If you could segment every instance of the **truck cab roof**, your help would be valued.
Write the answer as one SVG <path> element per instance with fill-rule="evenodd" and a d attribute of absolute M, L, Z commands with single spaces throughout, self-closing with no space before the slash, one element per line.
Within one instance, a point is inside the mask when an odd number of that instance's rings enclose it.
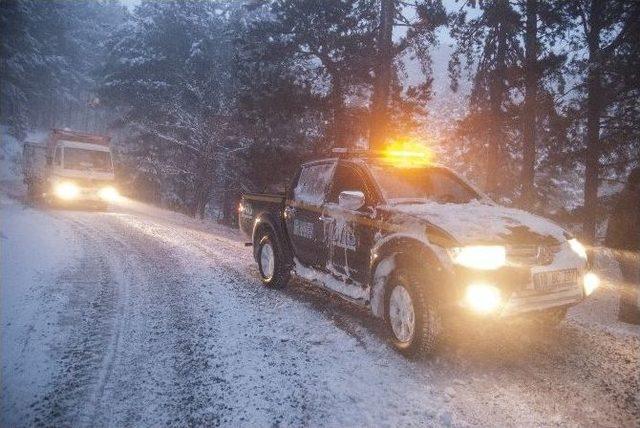
<path fill-rule="evenodd" d="M 109 146 L 97 144 L 81 142 L 76 141 L 58 140 L 55 145 L 59 147 L 70 148 L 76 148 L 86 150 L 106 152 L 110 152 Z"/>

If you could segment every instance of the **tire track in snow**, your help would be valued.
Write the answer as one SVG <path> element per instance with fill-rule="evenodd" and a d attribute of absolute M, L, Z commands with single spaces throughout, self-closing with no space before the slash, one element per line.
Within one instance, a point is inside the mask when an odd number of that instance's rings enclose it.
<path fill-rule="evenodd" d="M 84 413 L 97 403 L 113 366 L 114 359 L 117 354 L 122 324 L 123 307 L 120 301 L 119 290 L 113 278 L 113 272 L 98 252 L 89 245 L 83 245 L 83 255 L 78 264 L 70 266 L 56 281 L 57 287 L 71 287 L 63 291 L 69 300 L 65 313 L 59 314 L 62 325 L 69 326 L 69 339 L 60 344 L 62 351 L 61 359 L 65 371 L 59 374 L 50 394 L 44 398 L 44 403 L 33 403 L 37 413 L 35 424 L 88 424 L 90 415 Z M 89 397 L 89 406 L 83 405 L 80 412 L 70 411 L 79 395 Z M 78 239 L 87 240 L 86 232 L 75 226 Z M 93 383 L 95 388 L 90 388 Z"/>
<path fill-rule="evenodd" d="M 221 246 L 219 238 L 210 242 L 207 237 L 190 235 L 188 228 L 152 222 L 147 219 L 127 216 L 120 219 L 173 247 L 176 252 L 185 254 L 189 265 L 205 264 L 209 268 L 200 274 L 214 278 L 225 275 L 225 281 L 212 283 L 214 295 L 229 298 L 236 307 L 234 311 L 222 314 L 246 329 L 249 340 L 262 337 L 270 344 L 265 350 L 266 365 L 260 365 L 253 354 L 245 357 L 247 365 L 277 379 L 283 378 L 294 385 L 280 385 L 281 393 L 297 395 L 301 393 L 308 394 L 308 404 L 297 399 L 284 414 L 276 414 L 277 417 L 287 417 L 285 424 L 318 423 L 333 425 L 341 423 L 353 424 L 382 423 L 386 421 L 397 423 L 431 423 L 435 420 L 451 421 L 451 416 L 442 400 L 428 384 L 430 378 L 417 370 L 411 371 L 413 364 L 400 357 L 375 338 L 365 335 L 367 341 L 377 344 L 372 351 L 365 351 L 350 335 L 340 331 L 332 321 L 305 302 L 274 290 L 263 289 L 254 275 L 246 270 L 250 256 L 243 247 L 234 245 Z M 255 387 L 263 397 L 275 387 L 266 379 L 254 379 Z M 251 354 L 257 350 L 248 345 L 240 345 L 243 352 Z M 277 409 L 283 406 L 282 400 L 271 399 L 271 406 Z M 260 406 L 258 396 L 248 401 L 242 397 L 237 398 L 242 401 Z M 279 419 L 270 420 L 261 419 L 262 424 L 283 422 Z M 292 361 L 297 364 L 290 372 L 285 365 Z M 236 329 L 227 333 L 232 338 L 238 335 Z M 302 314 L 305 323 L 298 325 Z M 258 409 L 263 418 L 265 409 Z M 281 354 L 285 360 L 279 361 Z"/>
<path fill-rule="evenodd" d="M 124 251 L 134 255 L 136 260 L 129 260 L 129 266 L 132 271 L 128 282 L 141 284 L 144 288 L 138 297 L 147 301 L 138 303 L 139 309 L 146 310 L 145 319 L 153 321 L 154 340 L 158 352 L 163 352 L 165 357 L 156 362 L 169 369 L 174 379 L 171 383 L 171 391 L 162 391 L 171 395 L 159 413 L 150 417 L 152 421 L 159 419 L 169 423 L 185 423 L 191 425 L 209 425 L 219 423 L 215 411 L 209 413 L 210 418 L 199 418 L 200 409 L 220 401 L 218 397 L 209 397 L 202 387 L 203 376 L 199 375 L 208 366 L 208 360 L 199 341 L 204 335 L 203 328 L 208 327 L 210 335 L 213 326 L 196 322 L 191 315 L 191 309 L 186 305 L 192 300 L 184 294 L 189 291 L 189 277 L 182 272 L 173 257 L 168 251 L 146 236 L 134 230 L 122 230 L 122 225 L 111 216 L 104 217 L 98 231 L 91 218 L 88 227 L 94 227 L 97 234 L 108 232 L 109 236 L 127 236 L 127 242 L 121 242 Z M 161 380 L 161 389 L 167 385 Z M 136 267 L 147 265 L 147 269 Z"/>
<path fill-rule="evenodd" d="M 456 338 L 446 343 L 442 353 L 430 361 L 422 362 L 417 366 L 431 372 L 443 388 L 453 385 L 459 394 L 451 400 L 465 420 L 480 424 L 492 419 L 497 424 L 511 425 L 520 423 L 541 424 L 552 421 L 559 423 L 606 423 L 626 425 L 637 419 L 638 400 L 633 404 L 634 388 L 637 384 L 638 368 L 631 367 L 638 358 L 638 340 L 632 338 L 624 339 L 614 338 L 602 331 L 584 329 L 570 320 L 546 335 L 506 328 L 493 334 L 462 338 L 462 342 L 456 342 Z M 239 245 L 189 228 L 161 225 L 157 229 L 170 228 L 175 236 L 186 236 L 189 245 L 218 263 L 224 264 L 239 275 L 255 284 L 259 283 L 254 269 L 248 270 L 238 259 L 253 264 L 249 251 L 245 250 L 245 255 L 238 256 Z M 350 315 L 336 317 L 347 322 L 336 326 L 347 333 L 356 332 L 362 343 L 373 342 L 373 347 L 381 345 L 369 339 L 367 316 Z M 332 306 L 334 301 L 323 297 L 307 300 L 331 317 L 345 309 L 327 310 L 325 306 Z M 609 380 L 603 364 L 608 366 L 617 380 L 613 383 Z M 291 291 L 276 291 L 285 294 L 309 293 L 296 287 Z M 383 342 L 384 333 L 380 327 L 376 335 Z M 261 287 L 254 287 L 259 293 L 265 293 Z M 486 342 L 473 345 L 476 339 Z M 296 300 L 306 300 L 297 295 Z"/>

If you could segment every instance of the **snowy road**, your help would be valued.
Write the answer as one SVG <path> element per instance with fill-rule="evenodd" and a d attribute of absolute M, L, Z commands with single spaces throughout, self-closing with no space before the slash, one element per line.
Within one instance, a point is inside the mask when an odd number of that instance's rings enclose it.
<path fill-rule="evenodd" d="M 548 334 L 514 330 L 450 338 L 438 357 L 425 361 L 409 361 L 394 352 L 385 341 L 383 328 L 366 314 L 299 283 L 280 292 L 261 287 L 248 249 L 234 231 L 132 203 L 113 212 L 45 211 L 23 205 L 19 200 L 2 194 L 2 425 L 203 425 L 323 425 L 334 426 L 407 425 L 640 425 L 639 382 L 640 331 L 615 321 L 613 291 L 605 285 L 592 300 L 574 309 L 558 330 Z M 612 278 L 618 273 L 609 267 Z"/>

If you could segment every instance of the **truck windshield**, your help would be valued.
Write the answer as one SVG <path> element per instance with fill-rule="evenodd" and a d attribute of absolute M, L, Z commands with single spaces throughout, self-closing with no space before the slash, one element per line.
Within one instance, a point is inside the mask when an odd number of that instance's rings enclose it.
<path fill-rule="evenodd" d="M 386 200 L 392 203 L 410 203 L 428 200 L 445 203 L 465 203 L 475 199 L 481 199 L 479 194 L 454 174 L 443 168 L 433 167 L 399 168 L 376 165 L 372 165 L 371 170 Z"/>
<path fill-rule="evenodd" d="M 88 170 L 104 172 L 108 172 L 112 171 L 110 152 L 104 151 L 100 151 L 66 147 L 64 150 L 64 168 L 78 170 Z"/>

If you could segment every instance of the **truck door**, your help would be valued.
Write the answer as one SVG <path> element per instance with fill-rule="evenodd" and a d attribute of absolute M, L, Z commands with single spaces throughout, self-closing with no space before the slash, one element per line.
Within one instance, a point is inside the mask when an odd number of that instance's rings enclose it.
<path fill-rule="evenodd" d="M 286 227 L 296 256 L 300 262 L 307 266 L 312 266 L 325 269 L 327 261 L 327 252 L 325 230 L 325 219 L 322 215 L 322 207 L 335 167 L 335 161 L 324 161 L 315 163 L 306 164 L 302 168 L 296 184 L 292 192 L 291 199 L 287 200 L 284 212 Z"/>
<path fill-rule="evenodd" d="M 376 198 L 363 173 L 359 170 L 358 166 L 341 160 L 337 167 L 327 199 L 325 216 L 331 218 L 327 241 L 330 262 L 334 271 L 345 276 L 346 282 L 354 282 L 360 285 L 367 283 L 370 251 L 372 246 L 374 230 L 373 225 L 373 208 Z M 358 210 L 347 209 L 339 206 L 338 202 L 340 193 L 344 191 L 351 191 L 362 192 L 365 196 L 365 205 Z"/>

